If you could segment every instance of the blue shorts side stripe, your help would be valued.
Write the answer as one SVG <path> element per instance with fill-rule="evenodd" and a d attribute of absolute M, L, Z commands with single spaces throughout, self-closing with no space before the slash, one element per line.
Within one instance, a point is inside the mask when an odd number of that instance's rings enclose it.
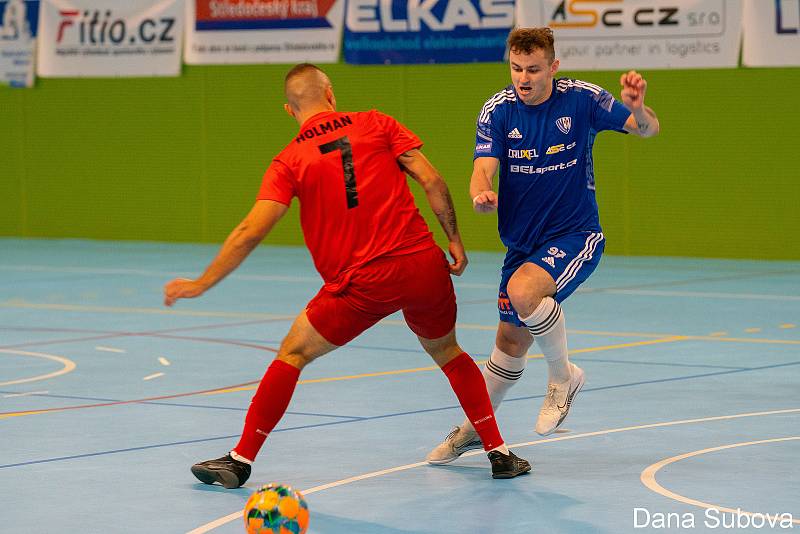
<path fill-rule="evenodd" d="M 583 249 L 570 263 L 561 275 L 556 281 L 557 291 L 562 289 L 575 277 L 585 261 L 591 260 L 598 244 L 604 239 L 603 233 L 591 233 L 587 238 L 586 243 Z"/>

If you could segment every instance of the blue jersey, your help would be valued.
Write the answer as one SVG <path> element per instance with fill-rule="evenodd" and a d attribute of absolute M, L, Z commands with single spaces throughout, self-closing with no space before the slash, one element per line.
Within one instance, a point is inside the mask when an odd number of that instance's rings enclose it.
<path fill-rule="evenodd" d="M 595 192 L 592 148 L 597 132 L 604 130 L 621 131 L 631 112 L 601 87 L 575 79 L 561 78 L 553 81 L 552 93 L 548 100 L 538 105 L 528 105 L 518 99 L 514 87 L 510 85 L 490 98 L 483 107 L 478 118 L 474 157 L 493 157 L 499 160 L 499 186 L 498 225 L 501 240 L 508 249 L 507 261 L 513 256 L 526 256 L 543 243 L 557 236 L 579 231 L 600 232 L 600 227 Z"/>

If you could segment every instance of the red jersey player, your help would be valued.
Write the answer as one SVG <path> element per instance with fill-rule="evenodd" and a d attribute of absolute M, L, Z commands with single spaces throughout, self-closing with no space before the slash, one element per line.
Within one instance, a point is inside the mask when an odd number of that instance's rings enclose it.
<path fill-rule="evenodd" d="M 252 463 L 265 440 L 286 411 L 302 368 L 310 362 L 346 343 L 383 318 L 400 310 L 426 351 L 443 370 L 488 453 L 494 478 L 510 478 L 530 471 L 530 464 L 509 452 L 500 435 L 482 376 L 472 359 L 458 346 L 455 335 L 456 304 L 450 274 L 460 275 L 468 263 L 457 228 L 454 208 L 445 182 L 419 150 L 422 141 L 391 117 L 377 112 L 338 112 L 329 78 L 313 64 L 299 64 L 288 72 L 285 83 L 286 111 L 300 123 L 300 132 L 268 167 L 255 206 L 224 242 L 221 251 L 198 280 L 176 279 L 165 285 L 165 305 L 172 306 L 177 299 L 198 297 L 235 269 L 267 234 L 287 210 L 293 196 L 299 198 L 304 238 L 325 284 L 295 320 L 250 403 L 240 441 L 226 456 L 192 465 L 193 475 L 206 484 L 220 483 L 227 488 L 240 487 L 250 475 Z M 429 202 L 447 236 L 453 263 L 449 264 L 418 211 L 405 178 L 405 172 L 421 184 Z"/>

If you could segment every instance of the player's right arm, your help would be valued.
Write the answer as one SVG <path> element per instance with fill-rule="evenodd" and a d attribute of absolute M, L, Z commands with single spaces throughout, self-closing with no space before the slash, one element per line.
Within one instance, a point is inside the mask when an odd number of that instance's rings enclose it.
<path fill-rule="evenodd" d="M 449 241 L 449 251 L 453 260 L 450 266 L 450 271 L 453 275 L 460 276 L 466 268 L 468 261 L 461 239 L 457 225 L 455 209 L 449 190 L 443 178 L 419 149 L 412 149 L 398 156 L 397 160 L 402 169 L 423 187 L 429 203 Z"/>
<path fill-rule="evenodd" d="M 218 254 L 199 278 L 193 280 L 181 278 L 175 279 L 167 283 L 164 288 L 164 304 L 171 307 L 178 299 L 198 297 L 216 284 L 237 268 L 252 251 L 266 236 L 288 209 L 287 205 L 271 200 L 258 200 L 248 214 L 226 239 Z"/>
<path fill-rule="evenodd" d="M 492 157 L 479 157 L 474 159 L 473 164 L 473 171 L 470 183 L 470 193 L 475 211 L 481 213 L 487 213 L 497 210 L 498 198 L 493 189 L 493 180 L 499 165 L 499 159 Z"/>

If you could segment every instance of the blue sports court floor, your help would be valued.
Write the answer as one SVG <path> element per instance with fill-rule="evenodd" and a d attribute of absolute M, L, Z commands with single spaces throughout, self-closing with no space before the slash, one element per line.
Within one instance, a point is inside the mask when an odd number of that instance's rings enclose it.
<path fill-rule="evenodd" d="M 476 453 L 441 468 L 423 464 L 424 457 L 463 417 L 454 395 L 399 317 L 392 317 L 305 370 L 288 413 L 263 448 L 247 486 L 234 491 L 200 484 L 188 471 L 192 463 L 222 455 L 236 442 L 252 392 L 294 316 L 321 285 L 305 249 L 261 246 L 238 271 L 200 300 L 180 302 L 173 311 L 161 306 L 161 285 L 172 277 L 197 275 L 216 253 L 217 246 L 0 239 L 0 533 L 243 533 L 239 512 L 250 493 L 260 484 L 278 480 L 306 491 L 313 534 L 729 532 L 791 532 L 800 522 L 800 263 L 606 257 L 590 281 L 564 304 L 572 358 L 587 371 L 587 383 L 561 433 L 544 439 L 532 432 L 545 384 L 545 366 L 533 347 L 526 373 L 497 413 L 505 439 L 517 453 L 535 463 L 530 476 L 492 481 L 486 456 Z M 492 347 L 497 318 L 495 304 L 499 254 L 473 253 L 467 273 L 455 282 L 459 300 L 459 340 L 477 360 L 484 360 Z"/>

